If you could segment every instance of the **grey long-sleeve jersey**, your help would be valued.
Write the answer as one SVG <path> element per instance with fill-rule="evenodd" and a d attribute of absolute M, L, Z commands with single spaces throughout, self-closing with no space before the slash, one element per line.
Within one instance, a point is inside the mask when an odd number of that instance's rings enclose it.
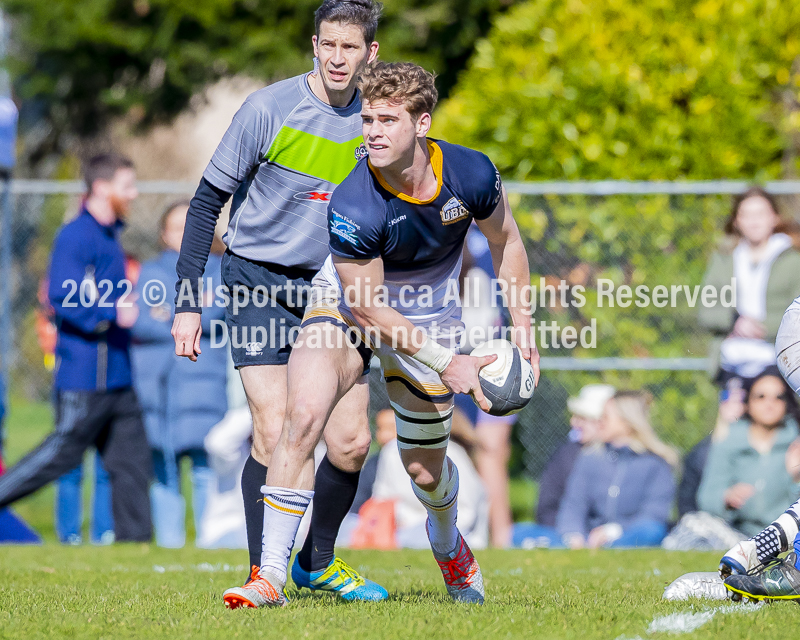
<path fill-rule="evenodd" d="M 230 251 L 245 258 L 299 268 L 318 269 L 328 255 L 327 204 L 334 188 L 348 175 L 358 160 L 366 154 L 361 133 L 361 102 L 357 93 L 348 107 L 334 108 L 318 99 L 308 85 L 308 73 L 269 86 L 250 95 L 237 113 L 216 150 L 203 176 L 209 183 L 228 193 L 235 192 L 228 229 L 224 239 Z"/>

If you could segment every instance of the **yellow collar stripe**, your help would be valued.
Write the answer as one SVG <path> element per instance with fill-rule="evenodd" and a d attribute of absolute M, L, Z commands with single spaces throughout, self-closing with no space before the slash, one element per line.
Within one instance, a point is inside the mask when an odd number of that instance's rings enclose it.
<path fill-rule="evenodd" d="M 427 200 L 423 201 L 407 195 L 396 190 L 387 183 L 378 169 L 373 166 L 370 161 L 369 167 L 381 186 L 391 194 L 406 202 L 413 204 L 422 205 L 429 204 L 437 199 L 440 195 L 442 184 L 443 162 L 443 157 L 440 147 L 434 142 L 430 140 L 426 140 L 430 155 L 432 168 L 437 181 L 437 188 L 434 196 Z"/>

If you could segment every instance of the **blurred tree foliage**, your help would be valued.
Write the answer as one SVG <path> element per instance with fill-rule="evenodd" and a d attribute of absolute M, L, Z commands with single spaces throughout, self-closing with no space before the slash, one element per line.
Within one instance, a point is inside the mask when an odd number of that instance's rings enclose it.
<path fill-rule="evenodd" d="M 483 150 L 493 159 L 506 179 L 765 179 L 798 176 L 800 141 L 800 3 L 758 0 L 528 0 L 497 19 L 489 36 L 477 44 L 475 55 L 434 120 L 436 133 L 451 141 Z M 544 356 L 699 357 L 706 355 L 707 337 L 697 325 L 697 306 L 690 307 L 683 292 L 665 307 L 631 305 L 625 308 L 598 301 L 597 281 L 605 277 L 618 286 L 699 285 L 729 208 L 729 198 L 714 196 L 510 197 L 528 249 L 534 283 L 585 285 L 585 305 L 569 296 L 567 305 L 549 303 L 535 313 L 535 320 L 583 328 L 596 320 L 597 344 L 593 349 L 542 349 Z M 656 423 L 668 439 L 685 450 L 711 428 L 716 407 L 714 388 L 698 373 L 639 372 L 551 373 L 547 376 L 574 394 L 582 384 L 599 379 L 629 387 L 646 387 L 654 393 Z M 538 416 L 535 407 L 520 417 L 524 428 L 547 451 L 546 423 L 566 424 L 566 415 Z"/>
<path fill-rule="evenodd" d="M 531 268 L 535 309 L 534 318 L 538 344 L 543 356 L 655 358 L 700 358 L 707 355 L 708 337 L 696 321 L 702 300 L 698 290 L 710 255 L 729 207 L 728 196 L 522 196 L 512 193 L 509 198 L 525 242 Z M 556 388 L 562 387 L 572 396 L 584 385 L 601 380 L 621 388 L 645 388 L 654 395 L 654 422 L 666 440 L 685 451 L 712 429 L 716 410 L 715 391 L 708 375 L 702 372 L 641 371 L 549 372 L 545 374 Z M 568 417 L 563 403 L 557 407 L 541 399 L 520 415 L 520 433 L 529 439 L 526 451 L 550 452 L 556 435 L 567 429 Z M 590 347 L 564 348 L 562 330 L 569 326 L 595 340 Z M 556 345 L 550 331 L 543 340 L 539 328 L 544 323 L 559 327 Z M 539 470 L 542 456 L 525 464 L 530 471 Z M 668 299 L 653 301 L 657 287 L 663 287 Z M 600 285 L 612 295 L 600 295 Z"/>
<path fill-rule="evenodd" d="M 321 0 L 108 0 L 2 0 L 0 4 L 12 18 L 14 50 L 10 64 L 22 100 L 39 99 L 54 128 L 49 144 L 55 144 L 61 132 L 90 135 L 101 129 L 112 116 L 129 115 L 141 125 L 170 119 L 188 106 L 191 98 L 216 79 L 229 74 L 245 74 L 268 82 L 311 69 L 311 37 L 313 33 L 313 14 Z M 473 51 L 474 43 L 488 32 L 491 18 L 516 0 L 393 0 L 386 2 L 385 15 L 378 32 L 384 59 L 412 59 L 440 73 L 440 89 L 446 94 Z"/>
<path fill-rule="evenodd" d="M 537 0 L 525 2 L 497 20 L 489 38 L 480 41 L 466 73 L 439 118 L 445 137 L 484 149 L 507 177 L 521 180 L 554 178 L 585 179 L 767 178 L 797 176 L 800 121 L 800 3 L 771 0 Z"/>

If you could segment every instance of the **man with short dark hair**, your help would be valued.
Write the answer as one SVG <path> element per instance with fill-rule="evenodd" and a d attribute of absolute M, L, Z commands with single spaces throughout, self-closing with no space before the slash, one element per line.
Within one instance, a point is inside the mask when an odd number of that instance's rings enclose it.
<path fill-rule="evenodd" d="M 54 383 L 56 394 L 56 429 L 35 449 L 0 477 L 0 508 L 37 490 L 78 465 L 87 447 L 96 446 L 110 475 L 112 489 L 112 506 L 116 541 L 149 541 L 151 537 L 150 501 L 148 492 L 151 475 L 151 460 L 138 403 L 132 388 L 129 351 L 131 327 L 136 318 L 136 308 L 129 296 L 132 288 L 125 275 L 125 256 L 117 235 L 138 193 L 133 162 L 122 156 L 111 153 L 92 157 L 83 169 L 88 192 L 78 217 L 61 228 L 54 242 L 49 273 L 49 300 L 54 309 L 58 333 Z"/>
<path fill-rule="evenodd" d="M 365 70 L 360 79 L 362 129 L 368 155 L 335 190 L 328 207 L 329 257 L 314 280 L 314 288 L 288 368 L 287 416 L 263 489 L 265 506 L 263 551 L 258 578 L 243 588 L 240 596 L 259 600 L 263 606 L 284 606 L 287 566 L 300 520 L 314 496 L 313 452 L 332 409 L 361 379 L 374 351 L 380 361 L 397 427 L 397 447 L 416 496 L 428 513 L 426 529 L 435 560 L 441 570 L 449 596 L 456 602 L 484 604 L 484 587 L 480 567 L 457 527 L 458 469 L 447 456 L 455 393 L 470 393 L 485 412 L 491 407 L 478 382 L 479 369 L 495 361 L 496 355 L 477 357 L 457 354 L 462 325 L 458 303 L 458 280 L 465 237 L 473 218 L 486 237 L 513 324 L 512 339 L 532 367 L 530 389 L 538 382 L 538 354 L 533 342 L 530 302 L 523 289 L 531 283 L 527 256 L 498 172 L 489 158 L 480 152 L 427 137 L 437 97 L 433 75 L 413 63 L 377 63 Z"/>
<path fill-rule="evenodd" d="M 315 35 L 311 38 L 316 59 L 315 70 L 266 87 L 250 95 L 235 116 L 210 162 L 190 206 L 177 271 L 176 317 L 173 326 L 177 354 L 195 360 L 200 354 L 200 298 L 197 283 L 203 273 L 216 222 L 225 202 L 234 195 L 226 237 L 227 250 L 222 261 L 222 279 L 230 294 L 226 314 L 232 355 L 245 389 L 253 419 L 253 445 L 241 477 L 252 579 L 260 565 L 264 516 L 263 486 L 274 447 L 283 426 L 287 392 L 287 364 L 291 348 L 290 335 L 299 329 L 307 301 L 297 293 L 306 290 L 328 254 L 326 206 L 332 192 L 364 154 L 356 80 L 360 72 L 377 57 L 376 29 L 382 5 L 372 0 L 325 0 L 315 14 Z M 327 450 L 317 472 L 319 506 L 312 514 L 309 534 L 291 570 L 297 586 L 334 592 L 345 600 L 382 600 L 388 596 L 385 589 L 362 577 L 333 553 L 337 532 L 355 497 L 360 470 L 369 448 L 368 386 L 364 380 L 343 397 L 329 417 L 325 434 Z M 235 589 L 223 594 L 229 608 L 260 606 L 258 599 L 239 598 Z"/>

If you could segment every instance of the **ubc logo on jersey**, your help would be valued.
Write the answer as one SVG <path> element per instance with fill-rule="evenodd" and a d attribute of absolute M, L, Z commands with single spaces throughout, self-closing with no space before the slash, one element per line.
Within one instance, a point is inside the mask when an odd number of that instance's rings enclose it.
<path fill-rule="evenodd" d="M 368 156 L 368 151 L 363 143 L 355 149 L 355 157 L 357 161 L 359 161 Z"/>
<path fill-rule="evenodd" d="M 444 206 L 440 212 L 443 224 L 446 225 L 451 224 L 469 216 L 469 211 L 465 208 L 461 202 L 454 197 L 451 197 Z"/>
<path fill-rule="evenodd" d="M 294 194 L 293 198 L 300 200 L 306 201 L 329 202 L 332 192 L 326 192 L 310 191 L 308 192 L 302 192 Z"/>
<path fill-rule="evenodd" d="M 347 220 L 341 215 L 334 211 L 333 210 L 330 225 L 330 232 L 341 239 L 354 245 L 357 245 L 358 241 L 355 235 L 356 231 L 356 226 Z"/>

